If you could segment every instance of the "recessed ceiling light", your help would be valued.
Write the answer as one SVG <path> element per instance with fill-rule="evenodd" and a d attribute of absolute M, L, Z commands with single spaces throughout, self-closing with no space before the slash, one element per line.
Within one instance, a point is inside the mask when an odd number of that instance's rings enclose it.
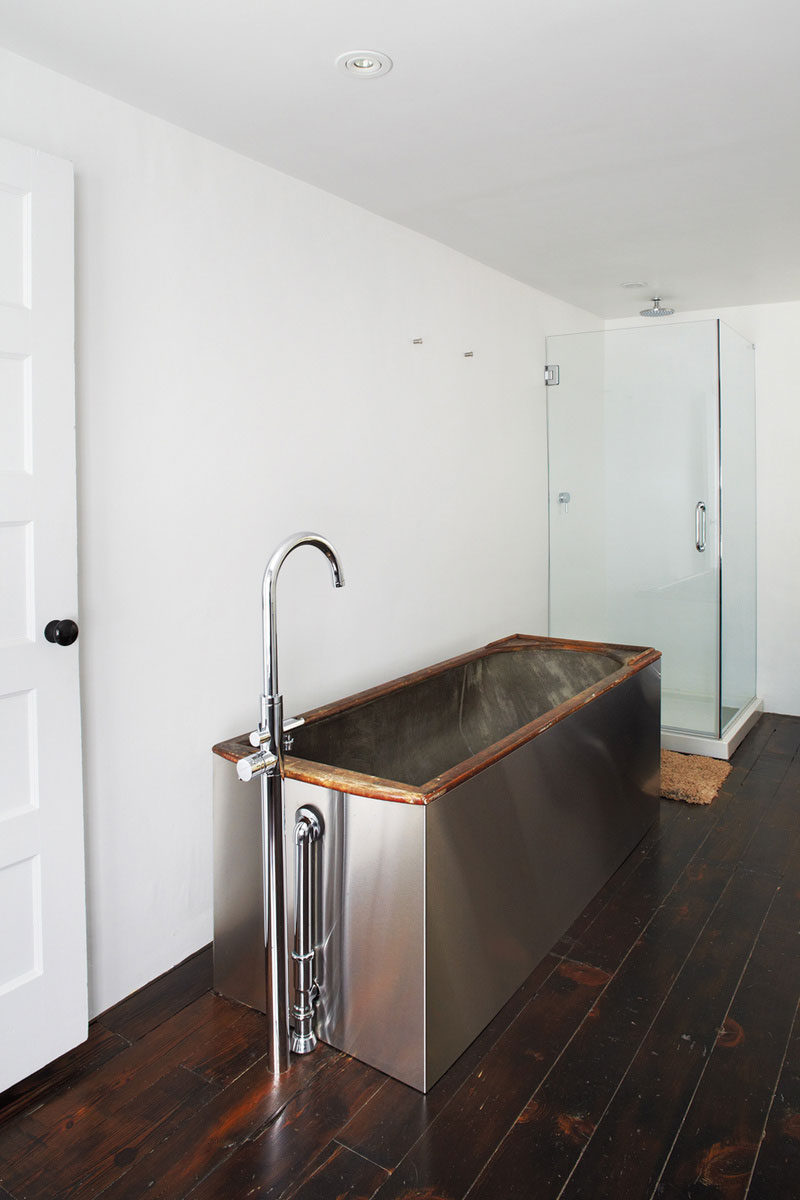
<path fill-rule="evenodd" d="M 622 283 L 619 285 L 623 288 L 643 288 L 648 286 L 646 281 L 636 281 L 632 282 L 628 282 Z"/>
<path fill-rule="evenodd" d="M 370 50 L 356 50 L 340 55 L 336 60 L 336 66 L 343 72 L 353 77 L 372 78 L 388 73 L 392 68 L 393 64 L 391 58 L 384 53 Z"/>

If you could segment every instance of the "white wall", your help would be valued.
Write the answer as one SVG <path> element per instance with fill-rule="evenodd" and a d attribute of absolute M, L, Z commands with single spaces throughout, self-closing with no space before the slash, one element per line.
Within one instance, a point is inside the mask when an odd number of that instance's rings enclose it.
<path fill-rule="evenodd" d="M 800 302 L 679 313 L 658 321 L 671 323 L 718 317 L 755 344 L 758 542 L 757 649 L 758 692 L 768 711 L 800 715 L 800 660 L 795 645 L 800 579 L 800 505 L 797 492 L 798 452 L 800 441 Z M 607 321 L 609 328 L 646 322 L 638 319 Z"/>
<path fill-rule="evenodd" d="M 18 58 L 0 51 L 0 135 L 70 159 L 76 170 L 78 483 L 91 1005 L 102 1010 L 211 939 L 210 746 L 255 721 L 260 687 L 260 582 L 266 559 L 277 542 L 296 529 L 315 528 L 332 538 L 345 562 L 347 588 L 333 592 L 326 563 L 314 551 L 299 551 L 283 570 L 279 591 L 281 682 L 288 714 L 515 631 L 546 632 L 547 528 L 543 367 L 545 334 L 600 327 L 598 319 L 549 298 L 430 241 Z"/>

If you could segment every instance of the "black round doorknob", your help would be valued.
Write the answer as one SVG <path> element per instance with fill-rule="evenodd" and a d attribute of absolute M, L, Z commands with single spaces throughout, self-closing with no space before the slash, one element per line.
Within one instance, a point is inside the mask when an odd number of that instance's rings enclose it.
<path fill-rule="evenodd" d="M 45 627 L 44 636 L 49 642 L 66 646 L 75 642 L 78 636 L 79 628 L 76 622 L 70 619 L 50 621 Z"/>

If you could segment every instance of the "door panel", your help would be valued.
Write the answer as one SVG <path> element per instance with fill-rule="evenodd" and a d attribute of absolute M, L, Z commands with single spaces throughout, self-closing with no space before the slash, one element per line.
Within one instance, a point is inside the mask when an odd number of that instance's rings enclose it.
<path fill-rule="evenodd" d="M 42 632 L 50 618 L 77 617 L 74 385 L 73 182 L 71 164 L 0 141 L 0 592 L 0 1041 L 0 1091 L 87 1037 L 86 955 L 78 646 L 62 647 L 47 643 Z"/>

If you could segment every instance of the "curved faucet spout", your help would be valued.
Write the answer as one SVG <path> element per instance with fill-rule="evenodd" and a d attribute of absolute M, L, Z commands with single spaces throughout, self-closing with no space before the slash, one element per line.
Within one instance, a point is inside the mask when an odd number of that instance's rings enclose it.
<path fill-rule="evenodd" d="M 264 697 L 275 697 L 279 695 L 278 678 L 276 604 L 276 587 L 279 572 L 287 556 L 298 547 L 305 545 L 315 546 L 329 559 L 334 587 L 344 587 L 344 574 L 337 552 L 329 540 L 313 532 L 300 532 L 288 538 L 276 548 L 266 567 L 263 579 L 264 661 Z"/>

